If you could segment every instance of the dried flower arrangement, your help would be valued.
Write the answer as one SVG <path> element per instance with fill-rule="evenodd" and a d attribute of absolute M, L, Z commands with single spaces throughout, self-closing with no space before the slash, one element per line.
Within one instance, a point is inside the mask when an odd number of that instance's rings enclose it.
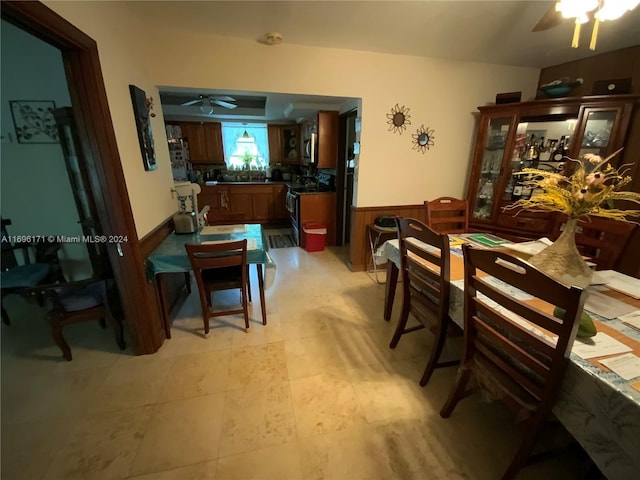
<path fill-rule="evenodd" d="M 505 209 L 520 207 L 526 210 L 560 212 L 564 213 L 570 218 L 577 218 L 592 215 L 623 221 L 630 221 L 627 216 L 640 216 L 640 210 L 625 210 L 614 207 L 613 201 L 627 201 L 640 204 L 640 193 L 620 190 L 631 182 L 631 177 L 627 175 L 629 165 L 623 165 L 619 170 L 607 163 L 623 149 L 620 149 L 604 159 L 595 154 L 585 154 L 582 160 L 567 159 L 578 164 L 570 176 L 527 167 L 514 175 L 527 175 L 529 179 L 525 182 L 530 184 L 534 192 L 531 198 L 519 200 Z"/>

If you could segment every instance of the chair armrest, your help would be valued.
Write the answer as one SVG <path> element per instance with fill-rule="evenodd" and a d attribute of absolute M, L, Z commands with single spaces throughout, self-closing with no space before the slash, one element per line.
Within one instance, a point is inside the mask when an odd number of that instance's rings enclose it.
<path fill-rule="evenodd" d="M 86 279 L 72 282 L 60 283 L 52 283 L 38 286 L 25 290 L 26 294 L 34 295 L 49 299 L 52 305 L 53 312 L 62 313 L 66 311 L 65 304 L 69 298 L 73 297 L 75 292 L 80 292 L 90 286 L 103 283 L 100 289 L 100 294 L 103 302 L 107 302 L 106 285 L 106 280 L 112 277 L 104 276 L 97 276 Z M 97 298 L 96 292 L 91 292 L 90 296 Z"/>

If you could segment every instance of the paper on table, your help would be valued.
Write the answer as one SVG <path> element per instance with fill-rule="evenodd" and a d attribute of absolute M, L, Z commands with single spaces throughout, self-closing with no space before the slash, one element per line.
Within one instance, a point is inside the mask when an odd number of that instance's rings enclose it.
<path fill-rule="evenodd" d="M 630 353 L 610 358 L 599 360 L 599 362 L 607 367 L 624 379 L 629 380 L 640 376 L 640 358 Z"/>
<path fill-rule="evenodd" d="M 627 325 L 640 331 L 640 309 L 620 317 L 619 318 L 622 322 Z"/>
<path fill-rule="evenodd" d="M 572 352 L 584 359 L 629 352 L 633 350 L 631 348 L 602 332 L 598 332 L 595 336 L 587 339 L 576 339 L 572 348 Z"/>
<path fill-rule="evenodd" d="M 605 284 L 610 288 L 621 292 L 636 299 L 640 299 L 640 280 L 630 276 L 611 270 L 604 270 L 602 271 L 595 272 L 592 280 L 592 284 L 601 283 Z"/>
<path fill-rule="evenodd" d="M 203 235 L 227 234 L 232 233 L 242 233 L 246 232 L 246 225 L 242 224 L 236 224 L 232 225 L 228 225 L 210 226 L 203 227 L 199 234 Z"/>
<path fill-rule="evenodd" d="M 584 307 L 588 311 L 609 319 L 617 318 L 635 311 L 636 307 L 627 304 L 597 291 L 592 288 L 588 288 L 588 295 Z"/>
<path fill-rule="evenodd" d="M 504 245 L 504 247 L 523 253 L 531 255 L 537 254 L 553 243 L 547 237 L 543 237 L 539 239 L 534 241 L 508 244 Z"/>
<path fill-rule="evenodd" d="M 256 250 L 257 248 L 257 243 L 256 239 L 252 238 L 248 239 L 247 240 L 247 250 Z M 204 241 L 200 243 L 202 244 L 214 244 L 227 243 L 234 240 L 214 240 L 212 241 Z"/>

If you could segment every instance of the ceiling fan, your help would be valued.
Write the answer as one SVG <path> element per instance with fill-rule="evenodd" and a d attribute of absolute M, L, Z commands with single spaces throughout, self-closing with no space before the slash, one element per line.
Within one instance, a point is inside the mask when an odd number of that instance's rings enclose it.
<path fill-rule="evenodd" d="M 188 101 L 181 104 L 183 106 L 190 106 L 200 104 L 201 106 L 201 110 L 206 109 L 211 110 L 207 113 L 212 113 L 214 105 L 220 106 L 229 109 L 234 109 L 238 106 L 234 103 L 230 103 L 236 101 L 235 99 L 229 96 L 205 95 L 199 95 L 199 98 L 194 100 Z"/>
<path fill-rule="evenodd" d="M 532 29 L 533 32 L 544 31 L 555 27 L 561 24 L 564 19 L 574 19 L 575 25 L 572 47 L 577 48 L 578 46 L 580 30 L 580 25 L 589 22 L 595 18 L 590 47 L 594 51 L 598 32 L 598 26 L 601 21 L 612 20 L 619 18 L 628 11 L 634 9 L 640 2 L 639 0 L 559 0 L 552 6 Z"/>

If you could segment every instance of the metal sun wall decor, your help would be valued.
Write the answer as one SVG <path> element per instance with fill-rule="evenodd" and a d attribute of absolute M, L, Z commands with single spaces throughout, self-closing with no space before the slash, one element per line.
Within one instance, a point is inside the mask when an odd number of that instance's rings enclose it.
<path fill-rule="evenodd" d="M 414 144 L 412 148 L 421 152 L 422 153 L 426 153 L 430 146 L 434 146 L 434 130 L 423 126 L 425 125 L 421 125 L 421 127 L 417 130 L 415 134 L 412 134 L 412 140 Z"/>
<path fill-rule="evenodd" d="M 150 116 L 155 116 L 151 110 L 153 107 L 153 101 L 148 100 L 144 91 L 133 85 L 129 85 L 132 101 L 138 136 L 140 146 L 145 170 L 149 171 L 157 169 L 157 165 L 151 126 Z"/>
<path fill-rule="evenodd" d="M 401 134 L 407 129 L 407 125 L 411 125 L 410 116 L 408 113 L 410 109 L 404 106 L 401 107 L 397 104 L 392 108 L 390 113 L 386 114 L 387 122 L 390 126 L 388 130 L 397 133 Z"/>
<path fill-rule="evenodd" d="M 9 101 L 18 143 L 28 144 L 59 143 L 59 139 L 58 130 L 53 113 L 56 104 L 52 101 L 16 100 L 18 101 Z"/>

